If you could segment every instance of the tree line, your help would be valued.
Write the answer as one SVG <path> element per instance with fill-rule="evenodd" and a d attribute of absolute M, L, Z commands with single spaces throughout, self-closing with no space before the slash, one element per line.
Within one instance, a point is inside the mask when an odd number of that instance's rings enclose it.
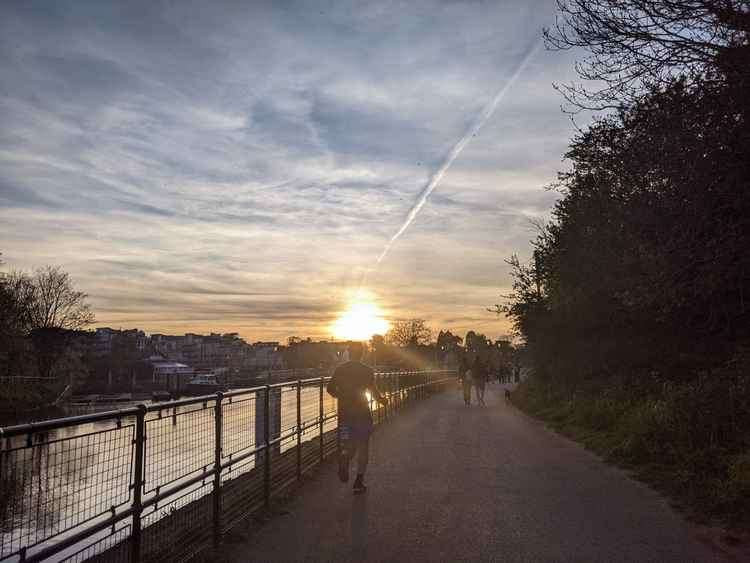
<path fill-rule="evenodd" d="M 395 320 L 386 334 L 374 334 L 367 345 L 364 361 L 381 369 L 389 370 L 439 368 L 456 368 L 467 353 L 481 358 L 491 371 L 509 375 L 513 367 L 521 362 L 521 352 L 506 339 L 492 340 L 483 334 L 470 330 L 462 337 L 448 330 L 435 331 L 421 318 Z M 334 367 L 337 348 L 335 342 L 290 337 L 283 351 L 285 365 L 291 368 Z"/>
<path fill-rule="evenodd" d="M 577 132 L 565 156 L 570 165 L 550 188 L 561 194 L 548 224 L 540 226 L 529 263 L 510 257 L 514 291 L 494 310 L 507 314 L 532 353 L 535 381 L 519 398 L 542 412 L 557 412 L 556 418 L 599 433 L 605 452 L 622 461 L 664 468 L 662 483 L 697 506 L 724 514 L 744 512 L 750 492 L 750 251 L 750 13 L 747 2 L 728 0 L 560 0 L 556 27 L 544 31 L 548 48 L 581 50 L 583 57 L 576 66 L 583 83 L 557 86 L 565 97 L 567 111 L 600 110 L 591 125 Z"/>

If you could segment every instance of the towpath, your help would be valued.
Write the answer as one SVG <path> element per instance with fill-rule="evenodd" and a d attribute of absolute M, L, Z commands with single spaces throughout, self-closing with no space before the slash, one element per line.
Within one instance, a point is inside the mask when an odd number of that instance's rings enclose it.
<path fill-rule="evenodd" d="M 416 404 L 379 428 L 373 436 L 367 494 L 354 497 L 349 486 L 339 483 L 333 464 L 327 464 L 285 507 L 287 513 L 273 518 L 245 542 L 228 546 L 223 555 L 231 561 L 347 561 L 402 562 L 440 561 L 577 562 L 684 562 L 723 561 L 716 552 L 696 537 L 696 529 L 670 508 L 661 496 L 567 439 L 558 436 L 505 402 L 499 385 L 489 385 L 486 407 L 465 408 L 457 390 L 442 393 Z"/>

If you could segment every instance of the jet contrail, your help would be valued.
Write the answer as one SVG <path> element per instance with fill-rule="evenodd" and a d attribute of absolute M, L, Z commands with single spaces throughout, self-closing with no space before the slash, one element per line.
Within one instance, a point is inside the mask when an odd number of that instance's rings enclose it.
<path fill-rule="evenodd" d="M 454 146 L 442 164 L 431 176 L 425 188 L 421 191 L 403 224 L 387 243 L 377 260 L 376 266 L 384 259 L 397 239 L 405 232 L 423 207 L 433 190 L 437 187 L 443 176 L 471 139 L 492 116 L 501 100 L 512 86 L 543 42 L 539 41 L 532 45 L 527 52 L 511 77 L 479 114 L 465 134 Z"/>

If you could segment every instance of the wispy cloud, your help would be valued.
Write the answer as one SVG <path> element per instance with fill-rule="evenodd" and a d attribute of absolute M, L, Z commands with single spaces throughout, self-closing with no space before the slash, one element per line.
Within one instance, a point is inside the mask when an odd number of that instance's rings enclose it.
<path fill-rule="evenodd" d="M 323 335 L 350 288 L 356 285 L 398 227 L 434 169 L 479 112 L 515 71 L 521 49 L 554 16 L 552 1 L 499 3 L 383 2 L 343 6 L 327 3 L 176 3 L 138 2 L 2 3 L 0 15 L 0 250 L 11 266 L 26 268 L 47 263 L 62 264 L 90 295 L 100 322 L 158 330 L 237 328 L 249 338 L 303 334 Z M 497 113 L 468 145 L 370 284 L 390 316 L 424 316 L 436 325 L 451 325 L 455 319 L 488 319 L 487 331 L 506 332 L 505 322 L 488 317 L 484 310 L 510 281 L 503 259 L 512 252 L 528 252 L 528 218 L 545 216 L 555 197 L 541 188 L 554 179 L 571 128 L 549 83 L 569 74 L 569 56 L 539 53 L 524 72 L 524 87 L 509 91 Z"/>

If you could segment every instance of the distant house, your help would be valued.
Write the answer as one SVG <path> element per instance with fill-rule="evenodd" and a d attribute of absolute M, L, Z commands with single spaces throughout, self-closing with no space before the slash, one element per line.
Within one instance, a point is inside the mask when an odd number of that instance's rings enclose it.
<path fill-rule="evenodd" d="M 162 389 L 176 390 L 183 389 L 187 383 L 195 375 L 195 370 L 191 367 L 185 364 L 174 361 L 166 360 L 160 357 L 153 357 L 146 360 L 150 367 L 152 384 L 156 387 Z"/>
<path fill-rule="evenodd" d="M 148 338 L 142 330 L 134 329 L 122 330 L 118 330 L 107 327 L 99 327 L 95 329 L 94 338 L 94 352 L 95 356 L 100 357 L 110 355 L 113 351 L 113 345 L 117 344 L 120 345 L 128 344 L 138 352 L 143 352 L 146 348 L 148 342 Z"/>
<path fill-rule="evenodd" d="M 250 355 L 248 355 L 247 362 L 248 367 L 256 369 L 265 370 L 284 369 L 284 364 L 282 354 L 278 342 L 257 342 L 251 345 Z"/>
<path fill-rule="evenodd" d="M 107 327 L 100 327 L 95 330 L 94 351 L 95 356 L 103 356 L 111 354 L 112 350 L 112 344 L 114 339 L 119 332 L 117 330 Z"/>

